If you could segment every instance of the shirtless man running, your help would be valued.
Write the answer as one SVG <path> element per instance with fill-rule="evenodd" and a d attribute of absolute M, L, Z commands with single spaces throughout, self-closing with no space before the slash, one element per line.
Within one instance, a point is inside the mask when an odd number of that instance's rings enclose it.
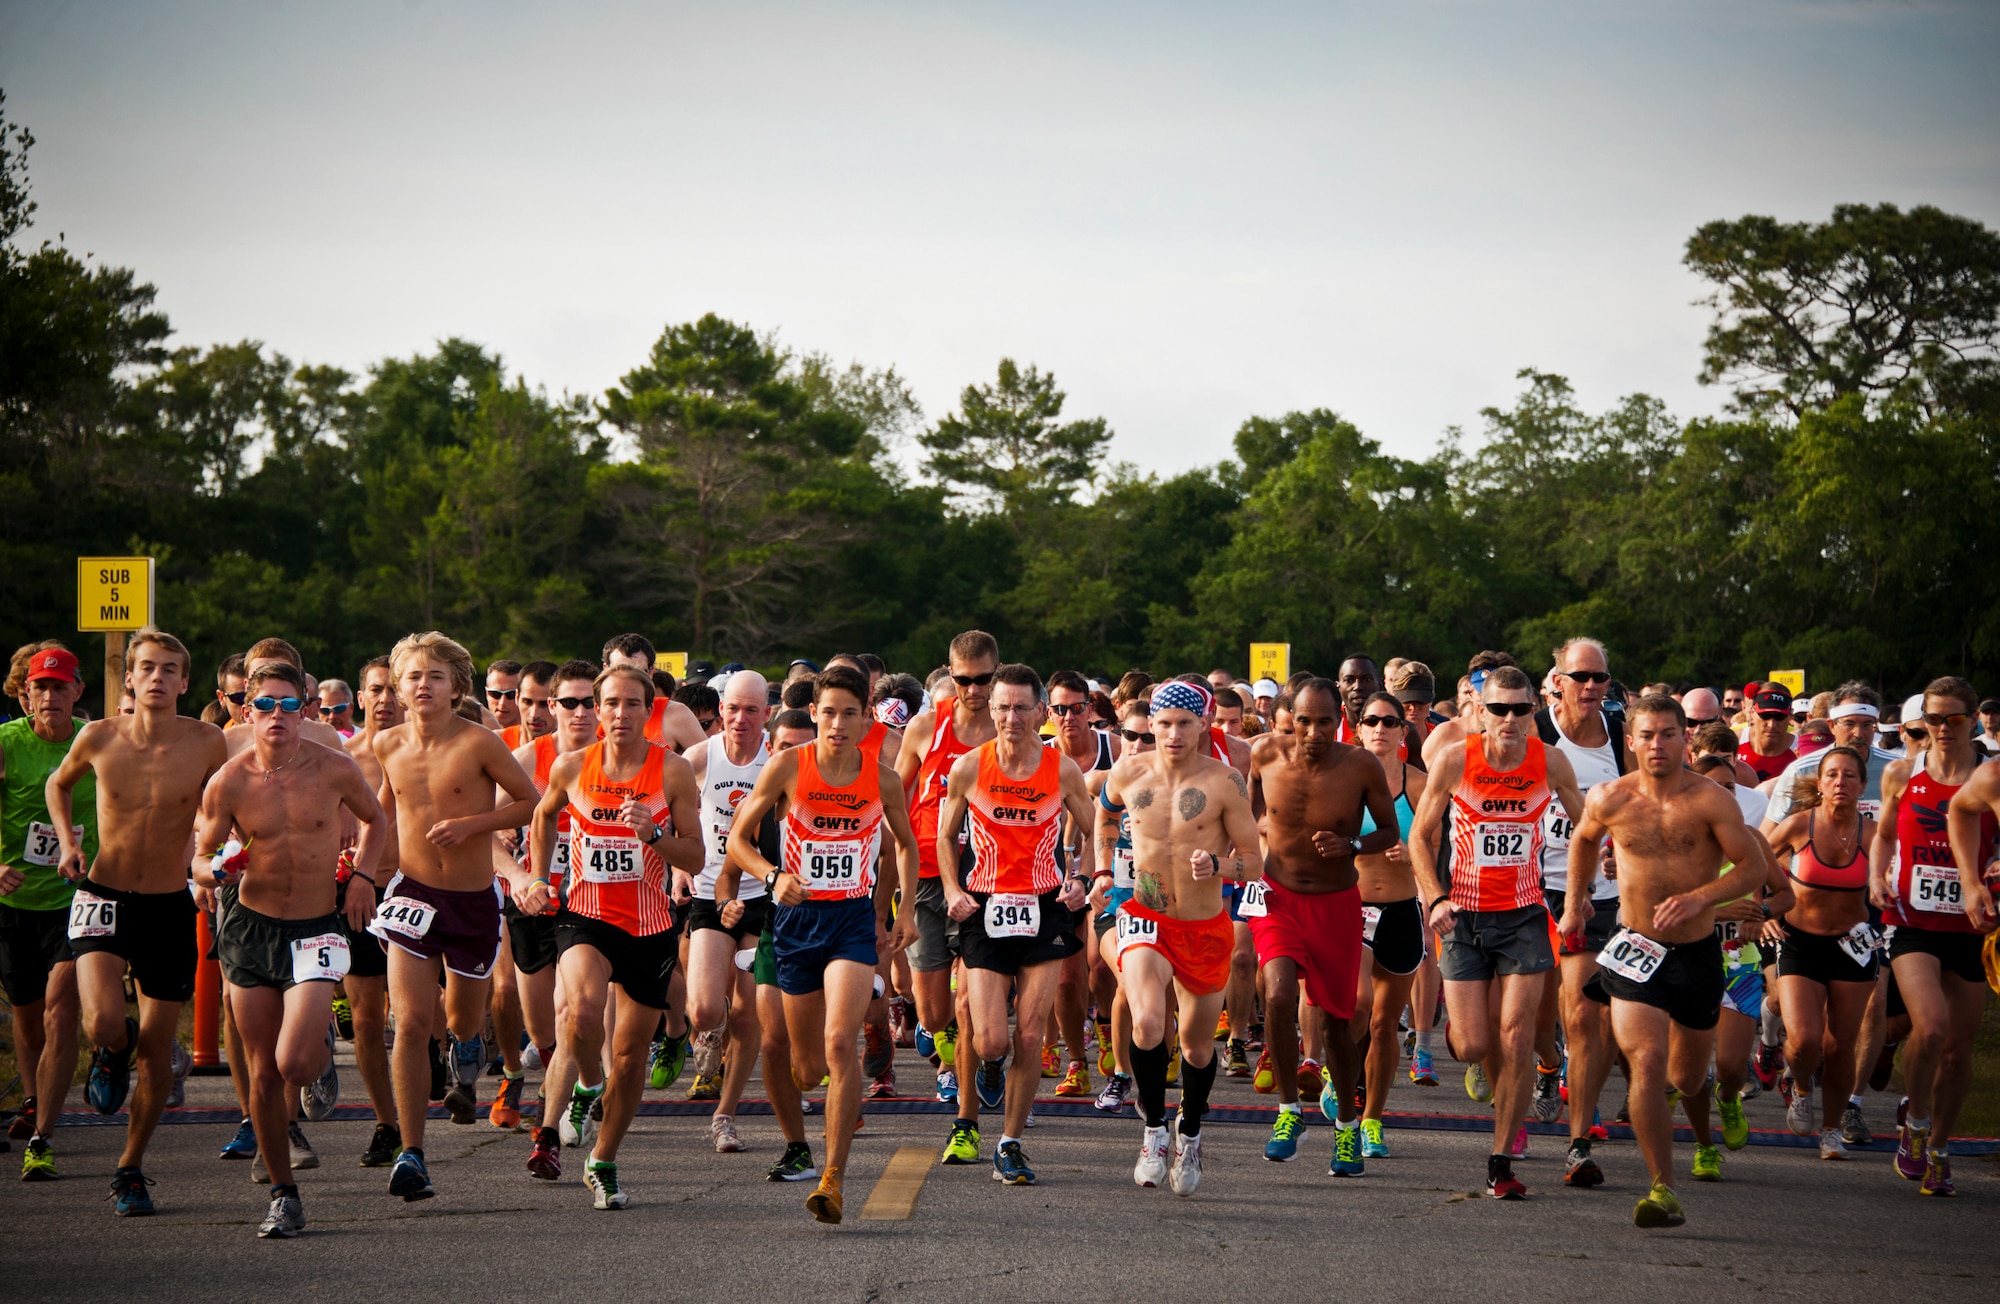
<path fill-rule="evenodd" d="M 68 928 L 85 1030 L 95 1046 L 85 1093 L 101 1114 L 114 1114 L 123 1103 L 135 1054 L 140 1073 L 128 1120 L 127 1139 L 111 1184 L 118 1215 L 146 1215 L 154 1211 L 140 1165 L 172 1084 L 172 1047 L 181 1005 L 193 995 L 198 955 L 194 925 L 196 909 L 187 884 L 190 842 L 204 786 L 226 760 L 221 730 L 175 712 L 179 698 L 189 687 L 191 663 L 186 647 L 173 635 L 148 627 L 130 637 L 125 656 L 136 712 L 87 725 L 46 784 L 47 804 L 61 845 L 59 869 L 76 887 Z M 87 774 L 95 777 L 98 851 L 88 863 L 73 823 L 72 793 Z M 128 965 L 139 993 L 139 1020 L 127 1017 L 123 982 Z"/>
<path fill-rule="evenodd" d="M 382 941 L 363 926 L 347 930 L 351 964 L 343 983 L 351 1012 L 355 1061 L 376 1117 L 376 1125 L 358 1166 L 383 1167 L 393 1165 L 402 1148 L 385 1034 L 387 1024 L 388 958 Z M 364 665 L 360 679 L 364 726 L 343 744 L 375 793 L 382 789 L 382 771 L 374 751 L 374 740 L 386 730 L 403 723 L 406 713 L 396 693 L 387 655 L 375 657 Z M 393 877 L 400 861 L 395 837 L 384 838 L 375 872 L 378 883 Z M 338 909 L 344 922 L 346 882 L 341 882 Z"/>
<path fill-rule="evenodd" d="M 290 1163 L 289 1126 L 295 1099 L 287 1089 L 312 1083 L 323 1070 L 333 987 L 348 967 L 348 947 L 335 910 L 334 867 L 338 859 L 343 809 L 363 825 L 344 907 L 349 925 L 364 924 L 374 905 L 371 881 L 379 848 L 388 831 L 385 813 L 359 771 L 342 751 L 305 741 L 299 728 L 305 690 L 303 672 L 280 660 L 261 666 L 247 677 L 247 725 L 253 744 L 221 767 L 203 793 L 197 847 L 217 854 L 196 859 L 196 881 L 212 889 L 233 878 L 240 884 L 235 900 L 223 913 L 216 949 L 248 1067 L 252 1123 L 272 1183 L 270 1209 L 257 1234 L 265 1238 L 290 1238 L 306 1225 Z"/>
<path fill-rule="evenodd" d="M 1128 756 L 1115 764 L 1101 789 L 1098 838 L 1116 840 L 1120 814 L 1129 810 L 1135 895 L 1120 907 L 1117 920 L 1117 958 L 1134 1028 L 1131 1059 L 1145 1130 L 1133 1180 L 1142 1188 L 1168 1181 L 1177 1195 L 1192 1195 L 1201 1181 L 1200 1126 L 1216 1073 L 1214 1042 L 1204 1034 L 1186 1039 L 1171 1175 L 1165 1118 L 1167 990 L 1172 983 L 1182 1029 L 1214 1029 L 1221 1010 L 1235 937 L 1222 894 L 1223 882 L 1245 883 L 1261 879 L 1262 856 L 1247 781 L 1235 768 L 1212 757 L 1204 721 L 1213 709 L 1208 687 L 1175 680 L 1154 687 L 1151 723 L 1157 750 Z"/>
<path fill-rule="evenodd" d="M 398 1025 L 392 1065 L 404 1150 L 392 1170 L 389 1192 L 410 1201 L 434 1196 L 423 1154 L 431 1069 L 428 1054 L 441 965 L 447 973 L 445 1003 L 451 1040 L 450 1063 L 455 1080 L 444 1101 L 454 1123 L 470 1124 L 476 1109 L 474 1089 L 485 1064 L 483 1037 L 491 974 L 501 943 L 501 912 L 490 835 L 525 825 L 535 805 L 535 787 L 497 735 L 458 714 L 459 705 L 472 691 L 473 660 L 461 645 L 435 631 L 404 637 L 391 652 L 391 672 L 410 719 L 376 736 L 372 747 L 384 773 L 380 793 L 397 832 L 400 870 L 385 885 L 370 931 L 390 943 L 388 976 Z M 513 800 L 497 802 L 496 787 Z"/>
<path fill-rule="evenodd" d="M 1628 735 L 1637 770 L 1593 786 L 1570 842 L 1570 875 L 1560 933 L 1571 940 L 1582 935 L 1593 912 L 1591 893 L 1607 835 L 1615 842 L 1618 858 L 1621 927 L 1598 952 L 1598 971 L 1583 986 L 1586 997 L 1610 1005 L 1613 1038 L 1629 1063 L 1632 1127 L 1651 1173 L 1651 1190 L 1635 1207 L 1634 1222 L 1642 1228 L 1679 1226 L 1686 1218 L 1672 1187 L 1672 1124 L 1665 1090 L 1677 1088 L 1690 1115 L 1706 1118 L 1709 1099 L 1706 1082 L 1724 990 L 1724 964 L 1714 918 L 1717 904 L 1756 893 L 1766 876 L 1765 866 L 1731 792 L 1685 768 L 1686 718 L 1681 705 L 1666 695 L 1641 696 L 1628 710 Z"/>

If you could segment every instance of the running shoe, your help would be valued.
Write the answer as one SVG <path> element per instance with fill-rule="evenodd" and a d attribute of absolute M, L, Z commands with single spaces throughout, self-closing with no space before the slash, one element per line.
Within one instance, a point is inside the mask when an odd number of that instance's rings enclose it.
<path fill-rule="evenodd" d="M 319 1158 L 307 1139 L 299 1123 L 294 1119 L 288 1126 L 288 1143 L 290 1166 L 295 1170 L 317 1169 L 320 1165 Z"/>
<path fill-rule="evenodd" d="M 520 1107 L 525 1081 L 523 1076 L 509 1077 L 503 1075 L 499 1090 L 489 1112 L 489 1122 L 495 1127 L 511 1131 L 519 1126 L 522 1117 Z"/>
<path fill-rule="evenodd" d="M 818 1171 L 814 1163 L 810 1147 L 805 1141 L 788 1142 L 781 1158 L 767 1171 L 767 1180 L 775 1182 L 795 1182 L 813 1180 L 818 1177 Z"/>
<path fill-rule="evenodd" d="M 1433 1065 L 1432 1051 L 1420 1047 L 1411 1050 L 1411 1065 L 1409 1071 L 1409 1079 L 1412 1085 L 1434 1087 L 1438 1086 L 1438 1079 Z"/>
<path fill-rule="evenodd" d="M 720 1077 L 726 1040 L 722 1029 L 707 1029 L 695 1034 L 690 1045 L 694 1070 L 697 1076 Z M 863 1026 L 866 1032 L 876 1032 L 874 1025 L 868 1024 Z"/>
<path fill-rule="evenodd" d="M 1301 1099 L 1318 1097 L 1328 1081 L 1317 1061 L 1305 1059 L 1300 1062 L 1298 1077 L 1298 1091 Z"/>
<path fill-rule="evenodd" d="M 252 1122 L 244 1117 L 232 1138 L 221 1150 L 219 1158 L 226 1160 L 252 1159 L 258 1151 Z"/>
<path fill-rule="evenodd" d="M 838 1225 L 842 1220 L 843 1200 L 839 1170 L 830 1168 L 821 1175 L 817 1189 L 806 1199 L 806 1207 L 816 1220 L 822 1223 Z"/>
<path fill-rule="evenodd" d="M 377 1168 L 392 1165 L 402 1149 L 399 1128 L 393 1125 L 378 1123 L 374 1128 L 369 1145 L 360 1160 L 358 1167 Z"/>
<path fill-rule="evenodd" d="M 920 1055 L 927 1059 L 933 1058 L 937 1053 L 934 1037 L 931 1032 L 920 1024 L 915 1024 L 913 1037 L 914 1048 L 918 1050 Z"/>
<path fill-rule="evenodd" d="M 1003 1141 L 996 1149 L 993 1160 L 993 1179 L 1009 1185 L 1034 1185 L 1037 1179 L 1027 1161 L 1020 1142 L 1016 1141 Z"/>
<path fill-rule="evenodd" d="M 941 1067 L 950 1068 L 955 1064 L 956 1046 L 959 1032 L 955 1019 L 933 1035 L 935 1051 Z"/>
<path fill-rule="evenodd" d="M 259 1226 L 257 1234 L 260 1239 L 292 1239 L 307 1225 L 301 1202 L 295 1188 L 281 1193 L 275 1187 L 267 1216 Z"/>
<path fill-rule="evenodd" d="M 1906 1124 L 1900 1130 L 1898 1144 L 1893 1160 L 1893 1165 L 1897 1174 L 1907 1180 L 1921 1181 L 1926 1173 L 1928 1161 L 1929 1128 L 1913 1129 Z"/>
<path fill-rule="evenodd" d="M 1697 1143 L 1691 1173 L 1693 1180 L 1711 1182 L 1720 1181 L 1722 1174 L 1722 1157 L 1720 1149 L 1712 1144 L 1705 1145 Z"/>
<path fill-rule="evenodd" d="M 1280 1109 L 1274 1122 L 1273 1132 L 1264 1149 L 1264 1157 L 1271 1162 L 1287 1163 L 1296 1160 L 1299 1143 L 1307 1131 L 1301 1111 L 1289 1109 Z"/>
<path fill-rule="evenodd" d="M 1859 1106 L 1850 1101 L 1844 1109 L 1840 1128 L 1842 1139 L 1850 1145 L 1866 1145 L 1872 1142 L 1873 1136 L 1863 1117 Z"/>
<path fill-rule="evenodd" d="M 476 1085 L 485 1062 L 482 1036 L 462 1040 L 452 1037 L 450 1045 L 450 1057 L 453 1080 L 442 1102 L 449 1113 L 451 1122 L 457 1125 L 471 1125 L 477 1110 Z"/>
<path fill-rule="evenodd" d="M 1900 1098 L 1895 1113 L 1896 1126 L 1899 1129 L 1905 1125 L 1907 1118 L 1909 1099 L 1906 1094 Z"/>
<path fill-rule="evenodd" d="M 1956 1196 L 1948 1155 L 1933 1150 L 1928 1157 L 1925 1174 L 1920 1189 L 1920 1194 L 1928 1196 Z"/>
<path fill-rule="evenodd" d="M 649 1052 L 649 1086 L 656 1090 L 664 1090 L 672 1086 L 680 1077 L 686 1061 L 688 1040 L 686 1036 L 672 1037 L 662 1034 L 654 1039 Z"/>
<path fill-rule="evenodd" d="M 1245 1043 L 1239 1039 L 1231 1039 L 1227 1045 L 1227 1057 L 1224 1072 L 1226 1076 L 1233 1078 L 1246 1078 L 1251 1076 L 1252 1070 L 1248 1060 Z"/>
<path fill-rule="evenodd" d="M 300 1088 L 300 1102 L 302 1111 L 308 1120 L 318 1122 L 328 1118 L 339 1099 L 340 1087 L 335 1056 L 337 1036 L 333 1021 L 329 1019 L 325 1042 L 327 1055 L 324 1068 L 314 1082 Z"/>
<path fill-rule="evenodd" d="M 1385 1141 L 1383 1124 L 1381 1120 L 1373 1118 L 1362 1118 L 1360 1125 L 1362 1132 L 1362 1158 L 1367 1159 L 1388 1158 L 1390 1153 Z"/>
<path fill-rule="evenodd" d="M 1718 1086 L 1714 1095 L 1721 1123 L 1724 1143 L 1730 1151 L 1742 1150 L 1749 1139 L 1750 1130 L 1740 1099 L 1727 1099 Z"/>
<path fill-rule="evenodd" d="M 1542 1069 L 1538 1063 L 1533 1099 L 1529 1116 L 1538 1122 L 1551 1123 L 1556 1121 L 1561 1111 L 1562 1103 L 1560 1091 L 1561 1075 L 1560 1069 L 1554 1070 Z"/>
<path fill-rule="evenodd" d="M 898 1094 L 893 1066 L 880 1075 L 872 1079 L 865 1093 L 866 1099 L 892 1099 Z"/>
<path fill-rule="evenodd" d="M 388 1191 L 409 1203 L 436 1196 L 423 1157 L 413 1150 L 405 1149 L 399 1156 L 392 1170 Z"/>
<path fill-rule="evenodd" d="M 1753 1057 L 1753 1074 L 1766 1092 L 1777 1088 L 1782 1067 L 1782 1056 L 1780 1047 L 1763 1043 L 1760 1039 Z"/>
<path fill-rule="evenodd" d="M 337 995 L 332 999 L 331 1012 L 340 1038 L 352 1042 L 354 1035 L 351 1003 L 346 996 Z"/>
<path fill-rule="evenodd" d="M 1520 1200 L 1526 1197 L 1526 1188 L 1512 1173 L 1509 1157 L 1502 1155 L 1489 1156 L 1489 1167 L 1486 1189 L 1487 1196 L 1504 1200 Z"/>
<path fill-rule="evenodd" d="M 1108 1039 L 1101 1039 L 1099 1044 L 1098 1063 L 1100 1073 L 1109 1076 L 1116 1072 L 1116 1061 L 1113 1049 Z"/>
<path fill-rule="evenodd" d="M 1822 1129 L 1819 1136 L 1819 1157 L 1823 1160 L 1835 1161 L 1849 1159 L 1849 1154 L 1838 1128 L 1828 1127 Z"/>
<path fill-rule="evenodd" d="M 1609 1141 L 1608 1129 L 1601 1123 L 1601 1110 L 1594 1110 L 1592 1125 L 1588 1133 L 1588 1137 L 1592 1142 Z"/>
<path fill-rule="evenodd" d="M 1336 1177 L 1361 1177 L 1366 1170 L 1361 1150 L 1361 1130 L 1359 1126 L 1336 1127 L 1335 1147 L 1329 1169 L 1329 1174 Z"/>
<path fill-rule="evenodd" d="M 93 1049 L 87 1074 L 84 1093 L 86 1100 L 102 1115 L 114 1115 L 123 1105 L 129 1090 L 131 1065 L 136 1049 L 138 1023 L 129 1016 L 126 1020 L 126 1043 L 123 1049 L 115 1052 L 101 1047 Z"/>
<path fill-rule="evenodd" d="M 976 1076 L 976 1087 L 982 1107 L 989 1110 L 998 1110 L 1003 1106 L 1005 1099 L 1006 1075 L 1004 1063 L 996 1061 L 983 1061 Z"/>
<path fill-rule="evenodd" d="M 185 1103 L 185 1083 L 194 1066 L 193 1055 L 177 1038 L 170 1042 L 170 1061 L 172 1082 L 164 1107 L 171 1109 L 182 1108 Z"/>
<path fill-rule="evenodd" d="M 1746 1076 L 1745 1081 L 1738 1094 L 1738 1099 L 1743 1102 L 1747 1102 L 1763 1094 L 1765 1089 L 1753 1072 Z"/>
<path fill-rule="evenodd" d="M 553 1129 L 542 1127 L 536 1129 L 530 1155 L 526 1163 L 527 1170 L 531 1176 L 542 1180 L 555 1181 L 561 1178 L 561 1149 L 560 1138 Z"/>
<path fill-rule="evenodd" d="M 726 1115 L 716 1115 L 711 1118 L 709 1125 L 709 1133 L 714 1150 L 718 1153 L 735 1153 L 743 1151 L 745 1147 L 738 1134 L 733 1117 Z"/>
<path fill-rule="evenodd" d="M 1134 1082 L 1130 1077 L 1113 1072 L 1107 1077 L 1104 1087 L 1097 1095 L 1094 1105 L 1097 1110 L 1110 1114 L 1122 1113 Z"/>
<path fill-rule="evenodd" d="M 904 998 L 898 997 L 889 1001 L 888 1016 L 891 1040 L 897 1048 L 913 1048 L 915 1044 L 913 1029 L 914 1021 L 907 1002 Z"/>
<path fill-rule="evenodd" d="M 1175 1195 L 1185 1198 L 1194 1194 L 1200 1184 L 1202 1175 L 1201 1158 L 1201 1137 L 1184 1135 L 1176 1125 L 1174 1132 L 1174 1156 L 1169 1176 L 1170 1187 Z"/>
<path fill-rule="evenodd" d="M 8 1139 L 25 1141 L 36 1135 L 36 1097 L 28 1096 L 9 1124 Z"/>
<path fill-rule="evenodd" d="M 1094 1094 L 1094 1086 L 1086 1066 L 1081 1059 L 1069 1060 L 1064 1076 L 1055 1089 L 1054 1094 L 1058 1097 L 1087 1097 Z"/>
<path fill-rule="evenodd" d="M 24 1151 L 21 1172 L 21 1180 L 29 1182 L 56 1181 L 58 1176 L 51 1149 L 46 1139 L 36 1135 L 28 1143 Z"/>
<path fill-rule="evenodd" d="M 111 1185 L 115 1214 L 119 1216 L 147 1216 L 156 1212 L 147 1188 L 153 1184 L 137 1167 L 122 1167 L 115 1170 Z"/>
<path fill-rule="evenodd" d="M 1788 1073 L 1779 1080 L 1779 1091 L 1786 1105 L 1786 1118 L 1788 1127 L 1795 1136 L 1812 1136 L 1815 1130 L 1811 1087 L 1801 1089 Z"/>
<path fill-rule="evenodd" d="M 564 1145 L 571 1148 L 588 1147 L 594 1139 L 598 1128 L 590 1114 L 600 1098 L 600 1092 L 588 1092 L 579 1084 L 573 1089 L 571 1100 L 559 1119 L 559 1135 Z"/>
<path fill-rule="evenodd" d="M 886 1026 L 870 1022 L 863 1025 L 864 1049 L 862 1063 L 863 1076 L 870 1078 L 878 1077 L 893 1065 L 895 1047 L 893 1039 Z"/>
<path fill-rule="evenodd" d="M 941 1158 L 943 1164 L 956 1166 L 973 1165 L 980 1163 L 980 1134 L 975 1124 L 968 1120 L 957 1119 L 952 1122 L 951 1132 Z"/>
<path fill-rule="evenodd" d="M 1601 1185 L 1605 1180 L 1603 1172 L 1591 1156 L 1590 1138 L 1572 1139 L 1565 1158 L 1564 1184 L 1585 1188 Z"/>
<path fill-rule="evenodd" d="M 1063 1064 L 1060 1052 L 1055 1045 L 1044 1045 L 1041 1054 L 1041 1076 L 1045 1079 L 1055 1079 L 1061 1076 Z"/>
<path fill-rule="evenodd" d="M 1528 1157 L 1529 1147 L 1528 1133 L 1524 1122 L 1519 1128 L 1509 1148 L 1509 1157 L 1515 1159 L 1522 1159 Z"/>
<path fill-rule="evenodd" d="M 696 1072 L 685 1098 L 691 1101 L 710 1101 L 719 1100 L 721 1093 L 721 1076 L 712 1076 Z"/>
<path fill-rule="evenodd" d="M 1139 1157 L 1134 1169 L 1134 1184 L 1146 1188 L 1156 1188 L 1168 1180 L 1170 1142 L 1167 1127 L 1145 1127 Z"/>
<path fill-rule="evenodd" d="M 271 1175 L 268 1170 L 265 1159 L 260 1149 L 252 1159 L 250 1175 L 254 1184 L 267 1185 L 271 1183 Z"/>
<path fill-rule="evenodd" d="M 1474 1063 L 1466 1068 L 1464 1079 L 1465 1091 L 1469 1098 L 1480 1103 L 1489 1103 L 1493 1096 L 1493 1091 L 1482 1064 Z"/>
<path fill-rule="evenodd" d="M 1318 1107 L 1328 1123 L 1338 1122 L 1339 1118 L 1339 1103 L 1337 1093 L 1329 1076 L 1322 1084 L 1317 1097 Z M 1303 1081 L 1300 1088 L 1303 1095 Z M 1353 1113 L 1357 1114 L 1361 1111 L 1357 1109 Z"/>
<path fill-rule="evenodd" d="M 593 1196 L 593 1207 L 598 1210 L 609 1211 L 622 1210 L 629 1205 L 629 1194 L 619 1188 L 616 1163 L 591 1160 L 586 1163 L 586 1183 Z"/>
<path fill-rule="evenodd" d="M 1674 1192 L 1663 1185 L 1655 1184 L 1646 1196 L 1635 1206 L 1633 1218 L 1636 1226 L 1649 1229 L 1668 1228 L 1680 1226 L 1686 1222 L 1684 1212 Z"/>
<path fill-rule="evenodd" d="M 936 1076 L 935 1093 L 938 1100 L 943 1103 L 956 1104 L 958 1100 L 959 1086 L 955 1071 L 949 1068 L 940 1070 Z"/>
<path fill-rule="evenodd" d="M 1270 1094 L 1276 1090 L 1275 1075 L 1271 1060 L 1271 1053 L 1268 1047 L 1260 1055 L 1255 1067 L 1253 1081 L 1253 1089 L 1259 1094 Z"/>
<path fill-rule="evenodd" d="M 1213 1040 L 1221 1042 L 1225 1042 L 1230 1039 L 1230 1022 L 1228 1012 L 1226 1008 L 1220 1014 Z"/>

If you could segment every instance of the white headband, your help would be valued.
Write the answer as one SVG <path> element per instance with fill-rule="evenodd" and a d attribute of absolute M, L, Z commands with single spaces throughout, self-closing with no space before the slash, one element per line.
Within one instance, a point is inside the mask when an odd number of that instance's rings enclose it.
<path fill-rule="evenodd" d="M 1830 709 L 1828 719 L 1833 720 L 1858 716 L 1865 716 L 1872 719 L 1879 718 L 1879 709 L 1872 705 L 1858 701 L 1836 705 Z"/>

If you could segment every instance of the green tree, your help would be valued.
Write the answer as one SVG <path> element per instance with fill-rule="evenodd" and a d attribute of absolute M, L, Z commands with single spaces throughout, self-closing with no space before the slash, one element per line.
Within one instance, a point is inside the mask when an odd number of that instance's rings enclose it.
<path fill-rule="evenodd" d="M 916 436 L 928 453 L 924 469 L 974 510 L 998 512 L 1019 533 L 1032 528 L 1094 486 L 1112 434 L 1102 418 L 1060 422 L 1066 396 L 1052 375 L 1003 357 L 994 384 L 968 386 L 961 392 L 959 413 L 941 419 L 933 429 Z"/>

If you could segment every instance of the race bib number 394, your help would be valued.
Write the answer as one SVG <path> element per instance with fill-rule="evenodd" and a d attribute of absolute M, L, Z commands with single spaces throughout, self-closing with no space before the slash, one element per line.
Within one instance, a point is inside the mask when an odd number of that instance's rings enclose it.
<path fill-rule="evenodd" d="M 350 963 L 350 948 L 345 937 L 337 933 L 328 933 L 311 937 L 295 939 L 290 944 L 292 963 L 292 980 L 294 984 L 316 981 L 336 981 L 346 976 Z"/>
<path fill-rule="evenodd" d="M 1031 938 L 1038 935 L 1040 927 L 1039 899 L 1031 894 L 993 894 L 987 901 L 984 914 L 984 929 L 990 938 Z"/>
<path fill-rule="evenodd" d="M 79 890 L 73 895 L 67 930 L 67 937 L 72 940 L 114 935 L 116 928 L 116 903 Z"/>
<path fill-rule="evenodd" d="M 1666 945 L 1627 929 L 1622 929 L 1608 941 L 1598 957 L 1600 966 L 1632 982 L 1645 983 L 1657 972 L 1667 953 Z"/>

